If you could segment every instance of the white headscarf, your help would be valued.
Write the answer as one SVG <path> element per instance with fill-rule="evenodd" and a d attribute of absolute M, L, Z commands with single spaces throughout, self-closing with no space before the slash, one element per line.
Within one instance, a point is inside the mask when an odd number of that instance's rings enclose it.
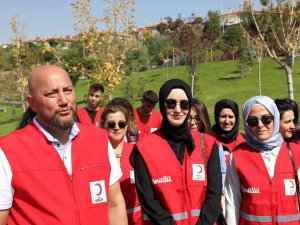
<path fill-rule="evenodd" d="M 264 151 L 271 150 L 276 147 L 280 146 L 283 141 L 282 135 L 279 131 L 280 121 L 280 115 L 276 105 L 272 99 L 266 96 L 255 96 L 246 101 L 243 107 L 243 119 L 244 129 L 247 136 L 247 143 L 253 148 L 257 150 Z M 262 141 L 258 140 L 252 133 L 246 121 L 247 120 L 250 113 L 251 109 L 254 105 L 261 105 L 263 106 L 273 115 L 274 119 L 273 124 L 274 122 L 274 130 L 272 136 L 266 140 Z"/>

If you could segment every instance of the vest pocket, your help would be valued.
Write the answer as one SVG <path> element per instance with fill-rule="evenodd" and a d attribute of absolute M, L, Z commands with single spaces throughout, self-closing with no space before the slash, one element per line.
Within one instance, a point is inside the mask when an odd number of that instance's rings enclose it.
<path fill-rule="evenodd" d="M 83 187 L 83 199 L 87 207 L 99 207 L 105 205 L 107 205 L 108 197 L 109 181 L 110 169 L 108 165 L 102 164 L 98 164 L 100 165 L 92 165 L 80 168 L 80 178 L 81 182 L 82 182 L 80 186 Z"/>

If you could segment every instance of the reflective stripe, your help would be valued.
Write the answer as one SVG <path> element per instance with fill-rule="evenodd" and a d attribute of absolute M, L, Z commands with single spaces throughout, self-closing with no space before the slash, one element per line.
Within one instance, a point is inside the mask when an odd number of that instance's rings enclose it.
<path fill-rule="evenodd" d="M 245 212 L 241 212 L 241 218 L 242 216 L 245 220 L 257 222 L 272 222 L 272 216 L 259 216 L 247 214 Z M 276 218 L 276 222 L 285 222 L 298 221 L 300 218 L 300 214 L 296 214 L 292 215 L 287 215 L 283 216 L 277 215 Z"/>
<path fill-rule="evenodd" d="M 186 219 L 188 218 L 188 216 L 187 212 L 181 212 L 183 213 L 171 214 L 171 217 L 172 215 L 174 221 L 176 221 Z M 145 221 L 150 220 L 148 216 L 145 214 L 143 214 L 143 220 Z"/>
<path fill-rule="evenodd" d="M 137 206 L 137 207 L 127 209 L 127 214 L 131 214 L 136 212 L 141 211 L 141 206 Z"/>
<path fill-rule="evenodd" d="M 279 222 L 285 222 L 296 221 L 300 220 L 300 213 L 297 214 L 284 216 L 276 216 L 276 221 Z"/>
<path fill-rule="evenodd" d="M 199 216 L 200 214 L 200 209 L 194 209 L 196 210 L 191 210 L 191 215 L 194 216 Z"/>

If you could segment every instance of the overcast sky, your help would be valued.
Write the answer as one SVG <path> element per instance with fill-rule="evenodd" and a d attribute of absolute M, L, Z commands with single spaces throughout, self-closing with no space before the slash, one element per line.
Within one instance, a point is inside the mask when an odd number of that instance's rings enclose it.
<path fill-rule="evenodd" d="M 9 23 L 10 17 L 16 14 L 19 14 L 19 20 L 21 24 L 27 23 L 27 26 L 23 32 L 28 39 L 39 37 L 43 37 L 67 35 L 71 35 L 76 33 L 73 29 L 74 16 L 71 11 L 72 9 L 70 5 L 75 0 L 0 0 L 0 44 L 5 44 L 11 42 L 12 32 Z M 135 9 L 136 7 L 135 20 L 137 26 L 142 26 L 153 23 L 159 23 L 163 17 L 169 16 L 176 18 L 178 14 L 182 14 L 184 18 L 188 17 L 193 13 L 197 16 L 206 17 L 208 10 L 227 12 L 231 9 L 239 9 L 242 2 L 242 0 L 136 0 Z M 93 10 L 97 15 L 101 15 L 103 8 L 104 0 L 91 0 Z"/>

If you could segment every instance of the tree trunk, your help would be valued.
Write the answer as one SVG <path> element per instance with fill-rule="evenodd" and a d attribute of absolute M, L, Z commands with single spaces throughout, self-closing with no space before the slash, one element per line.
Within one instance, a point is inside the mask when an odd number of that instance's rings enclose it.
<path fill-rule="evenodd" d="M 213 62 L 213 54 L 212 45 L 210 48 L 210 61 Z"/>
<path fill-rule="evenodd" d="M 285 67 L 285 71 L 287 76 L 288 94 L 289 98 L 294 100 L 293 85 L 292 72 L 293 72 L 291 68 L 290 67 L 286 65 Z"/>
<path fill-rule="evenodd" d="M 112 99 L 112 91 L 108 91 L 109 99 L 110 102 Z"/>
<path fill-rule="evenodd" d="M 261 82 L 261 61 L 258 61 L 258 71 L 259 69 L 258 74 L 258 79 L 259 81 L 258 80 L 259 84 L 259 95 L 262 95 Z"/>
<path fill-rule="evenodd" d="M 192 79 L 191 89 L 192 95 L 193 97 L 194 95 L 194 85 L 195 75 L 195 71 L 192 71 L 191 75 Z"/>

